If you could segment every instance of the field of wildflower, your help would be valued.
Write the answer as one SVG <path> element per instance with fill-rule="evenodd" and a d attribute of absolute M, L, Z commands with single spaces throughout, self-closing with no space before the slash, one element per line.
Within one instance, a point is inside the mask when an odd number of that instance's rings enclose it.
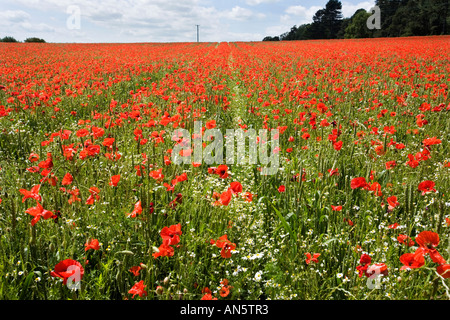
<path fill-rule="evenodd" d="M 0 43 L 0 300 L 238 300 L 270 299 L 275 300 L 450 300 L 450 148 L 449 84 L 450 78 L 450 36 L 346 40 L 267 42 L 93 44 L 66 44 Z M 216 152 L 208 130 L 268 130 L 268 137 L 257 136 L 254 142 L 280 157 L 274 174 L 264 174 L 265 163 L 238 163 L 174 162 L 194 154 L 184 138 L 172 135 L 179 128 L 201 138 L 203 152 Z M 194 133 L 194 123 L 201 122 L 201 132 Z M 246 155 L 237 153 L 233 156 L 246 159 Z M 270 139 L 279 142 L 271 148 Z"/>

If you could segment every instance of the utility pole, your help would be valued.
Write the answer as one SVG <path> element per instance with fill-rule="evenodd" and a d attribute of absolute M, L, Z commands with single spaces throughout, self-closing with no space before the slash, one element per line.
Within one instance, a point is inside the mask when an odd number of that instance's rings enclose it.
<path fill-rule="evenodd" d="M 199 25 L 196 25 L 197 29 L 197 42 L 199 42 Z"/>

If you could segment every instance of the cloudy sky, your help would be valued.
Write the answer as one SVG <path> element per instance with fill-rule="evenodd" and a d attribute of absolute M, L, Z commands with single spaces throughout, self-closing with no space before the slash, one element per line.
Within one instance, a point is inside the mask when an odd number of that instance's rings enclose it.
<path fill-rule="evenodd" d="M 197 36 L 196 25 L 200 25 L 200 41 L 209 42 L 232 41 L 261 41 L 266 35 L 275 36 L 290 30 L 291 26 L 311 22 L 316 11 L 324 7 L 328 0 L 184 0 L 41 0 L 0 0 L 0 37 L 12 36 L 21 41 L 29 37 L 38 37 L 50 42 L 187 42 L 196 41 Z M 349 18 L 359 7 L 368 10 L 374 6 L 374 0 L 341 0 L 343 16 Z"/>

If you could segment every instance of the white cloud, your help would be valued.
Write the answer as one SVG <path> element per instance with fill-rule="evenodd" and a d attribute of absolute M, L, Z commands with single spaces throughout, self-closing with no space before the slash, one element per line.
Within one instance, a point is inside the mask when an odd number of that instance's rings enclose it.
<path fill-rule="evenodd" d="M 312 22 L 312 19 L 315 14 L 318 10 L 322 9 L 324 7 L 318 6 L 312 6 L 308 8 L 307 8 L 300 5 L 296 6 L 292 6 L 288 7 L 285 11 L 289 17 L 294 20 L 299 21 L 295 24 L 299 25 Z"/>
<path fill-rule="evenodd" d="M 355 4 L 350 3 L 346 1 L 343 1 L 342 4 L 342 11 L 341 9 L 344 18 L 348 18 L 352 16 L 358 9 L 364 9 L 368 11 L 375 5 L 374 2 L 366 1 Z"/>
<path fill-rule="evenodd" d="M 280 35 L 285 32 L 289 31 L 294 25 L 299 26 L 303 24 L 310 23 L 312 22 L 312 18 L 317 11 L 323 8 L 322 6 L 316 6 L 306 7 L 299 5 L 294 6 L 290 6 L 285 9 L 285 14 L 281 15 L 279 19 L 280 23 L 277 25 L 270 26 L 265 29 L 266 34 L 273 36 Z"/>
<path fill-rule="evenodd" d="M 231 9 L 231 10 L 223 12 L 220 15 L 227 19 L 237 20 L 246 21 L 244 20 L 249 20 L 255 18 L 264 18 L 265 16 L 264 14 L 260 13 L 255 13 L 252 11 L 248 9 L 237 6 L 236 6 Z"/>
<path fill-rule="evenodd" d="M 4 11 L 0 11 L 0 20 L 3 26 L 4 25 L 11 23 L 21 23 L 27 21 L 30 17 L 30 16 L 27 12 L 20 10 L 8 10 Z"/>
<path fill-rule="evenodd" d="M 273 3 L 281 1 L 279 0 L 245 0 L 246 4 L 254 6 L 254 5 L 258 5 L 264 3 Z"/>
<path fill-rule="evenodd" d="M 213 0 L 99 0 L 95 1 L 85 0 L 14 0 L 14 7 L 22 10 L 0 11 L 0 24 L 3 33 L 13 33 L 18 39 L 30 36 L 38 36 L 50 42 L 68 42 L 72 41 L 85 42 L 153 42 L 196 41 L 196 25 L 200 25 L 200 41 L 206 41 L 261 40 L 265 35 L 260 34 L 267 25 L 273 24 L 273 11 L 262 11 L 263 5 L 276 3 L 282 0 L 243 0 L 237 6 L 234 2 L 223 9 Z M 81 29 L 69 30 L 68 23 L 71 14 L 67 10 L 72 6 L 78 6 L 80 14 Z M 10 0 L 0 0 L 0 7 L 8 8 Z M 293 17 L 293 24 L 298 24 L 298 18 Z M 16 22 L 11 23 L 15 18 Z"/>

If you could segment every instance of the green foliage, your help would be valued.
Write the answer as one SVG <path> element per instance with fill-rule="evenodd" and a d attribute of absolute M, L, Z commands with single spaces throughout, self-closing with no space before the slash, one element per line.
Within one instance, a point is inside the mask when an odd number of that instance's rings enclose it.
<path fill-rule="evenodd" d="M 7 42 L 14 43 L 18 42 L 14 37 L 10 36 L 5 36 L 4 38 L 0 39 L 0 42 Z"/>
<path fill-rule="evenodd" d="M 372 36 L 372 32 L 366 27 L 367 19 L 372 15 L 363 9 L 359 9 L 361 10 L 356 11 L 350 20 L 350 22 L 345 30 L 345 38 L 368 38 Z"/>
<path fill-rule="evenodd" d="M 335 39 L 340 29 L 343 17 L 341 12 L 342 6 L 341 2 L 337 0 L 329 0 L 326 5 L 324 9 L 319 9 L 313 17 L 313 22 L 311 26 L 310 39 Z"/>
<path fill-rule="evenodd" d="M 33 37 L 25 39 L 25 41 L 23 42 L 30 43 L 43 43 L 47 42 L 43 39 L 41 39 L 36 37 Z"/>
<path fill-rule="evenodd" d="M 299 27 L 293 26 L 290 31 L 286 32 L 279 36 L 280 40 L 338 39 L 351 38 L 393 37 L 440 35 L 450 34 L 449 26 L 450 22 L 450 1 L 446 0 L 378 0 L 374 3 L 380 8 L 381 16 L 381 28 L 378 30 L 369 30 L 366 25 L 366 21 L 372 15 L 363 9 L 358 9 L 351 18 L 343 18 L 341 12 L 342 6 L 339 0 L 330 0 L 323 9 L 318 10 L 312 18 L 313 22 L 310 24 L 304 24 Z M 268 37 L 272 39 L 276 37 Z"/>
<path fill-rule="evenodd" d="M 271 37 L 272 36 L 268 36 L 266 37 L 261 41 L 280 41 L 280 40 L 279 36 Z"/>

